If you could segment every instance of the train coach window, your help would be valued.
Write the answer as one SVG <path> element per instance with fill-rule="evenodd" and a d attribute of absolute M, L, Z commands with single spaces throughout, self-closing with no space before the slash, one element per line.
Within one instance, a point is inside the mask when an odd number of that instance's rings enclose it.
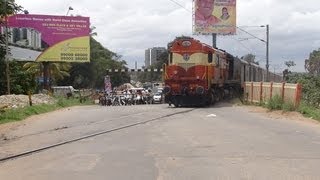
<path fill-rule="evenodd" d="M 220 62 L 220 58 L 218 54 L 217 56 L 217 60 L 216 65 L 219 66 Z"/>
<path fill-rule="evenodd" d="M 172 58 L 173 54 L 174 53 L 170 53 L 169 56 L 169 64 L 172 64 L 173 56 Z"/>
<path fill-rule="evenodd" d="M 208 55 L 208 63 L 212 63 L 213 61 L 213 54 L 210 52 Z"/>

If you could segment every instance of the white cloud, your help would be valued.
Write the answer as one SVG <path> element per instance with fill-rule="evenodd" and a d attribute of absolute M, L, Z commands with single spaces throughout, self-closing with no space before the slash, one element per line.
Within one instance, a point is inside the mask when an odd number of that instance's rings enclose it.
<path fill-rule="evenodd" d="M 192 14 L 188 11 L 192 11 L 192 0 L 175 0 L 187 9 L 184 9 L 169 0 L 159 0 L 155 1 L 145 0 L 133 0 L 129 1 L 121 0 L 102 0 L 98 1 L 76 0 L 58 0 L 54 1 L 48 0 L 15 0 L 18 4 L 26 8 L 32 14 L 40 14 L 65 15 L 70 5 L 75 9 L 68 14 L 89 16 L 91 20 L 91 24 L 96 27 L 96 31 L 99 35 L 95 38 L 107 48 L 117 53 L 121 54 L 132 68 L 134 64 L 134 61 L 138 61 L 139 65 L 143 65 L 144 57 L 144 50 L 150 47 L 158 46 L 162 46 L 166 47 L 167 43 L 173 40 L 176 36 L 185 35 L 192 35 Z M 303 71 L 304 59 L 306 59 L 311 51 L 320 47 L 320 25 L 318 22 L 320 18 L 319 0 L 307 0 L 303 1 L 299 0 L 284 1 L 274 0 L 238 0 L 237 5 L 238 25 L 247 31 L 262 39 L 266 39 L 265 28 L 255 27 L 245 27 L 270 24 L 270 60 L 272 64 L 282 64 L 286 59 L 295 60 L 297 65 L 294 70 Z M 239 41 L 240 38 L 247 38 L 251 36 L 238 30 L 238 36 L 218 37 L 218 46 L 236 55 L 241 56 L 248 53 L 256 54 L 258 59 L 265 62 L 265 43 L 256 39 L 252 39 L 244 41 Z M 211 36 L 193 36 L 206 43 L 211 44 Z"/>

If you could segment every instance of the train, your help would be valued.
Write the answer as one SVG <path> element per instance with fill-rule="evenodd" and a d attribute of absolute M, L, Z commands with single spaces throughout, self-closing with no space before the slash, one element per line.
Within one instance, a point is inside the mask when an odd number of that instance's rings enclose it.
<path fill-rule="evenodd" d="M 227 96 L 231 96 L 240 95 L 245 81 L 255 81 L 253 82 L 264 81 L 266 78 L 266 70 L 255 64 L 247 62 L 234 56 L 223 50 L 213 47 L 191 37 L 182 36 L 184 37 L 178 37 L 168 44 L 168 51 L 169 55 L 167 63 L 163 65 L 163 75 L 164 86 L 163 91 L 165 102 L 176 107 L 185 106 L 207 106 L 219 101 Z M 282 81 L 282 76 L 273 73 L 269 73 L 269 77 L 275 82 L 279 82 Z"/>

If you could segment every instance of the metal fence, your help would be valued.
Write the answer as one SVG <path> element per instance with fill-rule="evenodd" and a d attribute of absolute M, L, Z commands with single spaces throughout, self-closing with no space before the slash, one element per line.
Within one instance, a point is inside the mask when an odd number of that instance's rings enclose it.
<path fill-rule="evenodd" d="M 280 83 L 266 82 L 245 82 L 244 85 L 244 95 L 247 102 L 256 103 L 260 103 L 265 102 L 269 100 L 273 97 L 277 95 L 282 98 L 283 102 L 293 103 L 296 107 L 299 105 L 301 98 L 302 89 L 301 84 Z"/>

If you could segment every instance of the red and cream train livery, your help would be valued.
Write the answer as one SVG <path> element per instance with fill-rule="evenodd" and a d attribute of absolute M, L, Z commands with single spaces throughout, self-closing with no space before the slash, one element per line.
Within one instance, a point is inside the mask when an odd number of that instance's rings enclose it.
<path fill-rule="evenodd" d="M 222 50 L 214 48 L 195 39 L 188 37 L 178 37 L 172 42 L 168 44 L 169 57 L 168 64 L 164 65 L 163 77 L 165 85 L 163 91 L 166 103 L 172 104 L 177 107 L 180 106 L 200 106 L 209 105 L 223 98 L 226 93 L 232 93 L 239 92 L 241 88 L 241 82 L 250 80 L 251 77 L 254 77 L 256 81 L 261 81 L 263 77 L 263 69 L 257 66 L 253 66 L 237 58 L 236 58 Z M 252 74 L 256 72 L 261 74 Z"/>

